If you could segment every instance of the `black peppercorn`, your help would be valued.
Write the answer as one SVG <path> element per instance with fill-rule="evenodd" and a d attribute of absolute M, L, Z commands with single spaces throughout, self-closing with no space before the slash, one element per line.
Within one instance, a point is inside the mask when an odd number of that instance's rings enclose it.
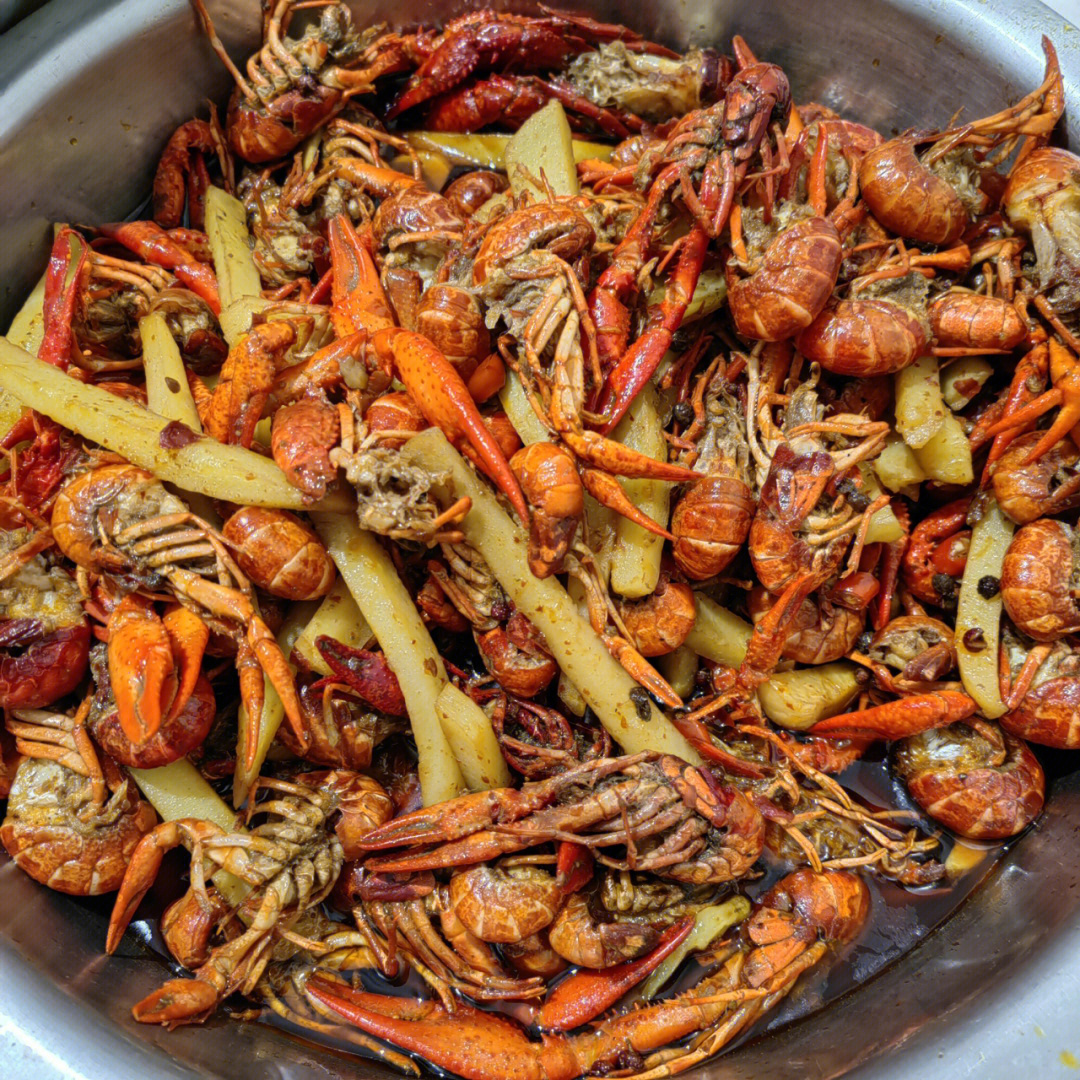
<path fill-rule="evenodd" d="M 638 718 L 643 721 L 647 721 L 651 719 L 651 714 L 650 699 L 647 691 L 641 687 L 635 687 L 629 693 L 629 697 L 635 708 Z"/>
<path fill-rule="evenodd" d="M 672 417 L 681 425 L 686 426 L 692 423 L 694 416 L 693 409 L 690 403 L 686 401 L 681 401 L 676 403 L 672 410 Z"/>
<path fill-rule="evenodd" d="M 934 589 L 943 600 L 950 600 L 954 598 L 956 591 L 956 583 L 953 577 L 945 573 L 935 573 L 932 579 L 932 586 Z"/>

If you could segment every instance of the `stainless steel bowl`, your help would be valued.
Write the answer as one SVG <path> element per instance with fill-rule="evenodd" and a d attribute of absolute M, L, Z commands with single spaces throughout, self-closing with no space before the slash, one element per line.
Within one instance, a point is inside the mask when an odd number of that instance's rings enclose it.
<path fill-rule="evenodd" d="M 950 920 L 884 973 L 826 1010 L 699 1069 L 710 1080 L 761 1077 L 1003 1077 L 1027 1074 L 1062 1075 L 1070 1053 L 1080 1057 L 1080 976 L 1073 958 L 1080 953 L 1080 770 L 1054 782 L 1045 817 Z M 226 75 L 199 33 L 186 0 L 54 0 L 0 39 L 0 324 L 5 326 L 45 264 L 51 221 L 95 222 L 127 216 L 145 198 L 156 157 L 173 127 L 228 90 Z M 1046 7 L 1030 0 L 999 4 L 976 0 L 835 0 L 826 5 L 794 0 L 655 0 L 651 4 L 615 0 L 580 5 L 670 43 L 728 44 L 733 33 L 742 33 L 760 55 L 784 65 L 799 101 L 817 100 L 885 132 L 942 121 L 962 105 L 971 117 L 998 109 L 1041 80 L 1040 34 L 1049 33 L 1058 47 L 1070 106 L 1080 101 L 1080 38 Z M 217 1022 L 168 1033 L 132 1022 L 129 1006 L 161 982 L 162 967 L 129 942 L 111 960 L 103 955 L 106 905 L 95 911 L 43 889 L 6 863 L 0 866 L 0 1075 L 23 1078 L 140 1077 L 305 1078 L 389 1074 L 374 1064 L 341 1057 L 262 1026 Z M 246 55 L 258 38 L 256 0 L 216 0 L 209 4 L 222 39 L 235 57 Z M 409 0 L 353 5 L 361 21 L 440 21 L 470 5 Z M 1067 123 L 1073 145 L 1080 144 L 1078 121 Z"/>

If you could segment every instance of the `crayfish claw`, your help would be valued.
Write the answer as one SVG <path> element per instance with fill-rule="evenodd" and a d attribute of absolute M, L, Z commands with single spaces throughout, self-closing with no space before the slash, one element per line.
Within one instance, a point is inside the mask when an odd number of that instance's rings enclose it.
<path fill-rule="evenodd" d="M 968 719 L 976 712 L 977 705 L 967 694 L 949 689 L 902 698 L 888 703 L 822 720 L 809 729 L 809 735 L 836 738 L 845 738 L 855 736 L 868 736 L 891 741 Z"/>
<path fill-rule="evenodd" d="M 200 1023 L 209 1017 L 218 1004 L 219 994 L 215 987 L 204 981 L 197 979 L 172 979 L 132 1007 L 132 1016 L 138 1023 L 161 1024 L 170 1028 L 186 1023 Z"/>

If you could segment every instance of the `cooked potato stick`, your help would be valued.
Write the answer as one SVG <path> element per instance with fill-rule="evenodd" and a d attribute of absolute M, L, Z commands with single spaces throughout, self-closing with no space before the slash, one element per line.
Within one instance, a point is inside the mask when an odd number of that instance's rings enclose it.
<path fill-rule="evenodd" d="M 397 677 L 404 696 L 419 757 L 418 770 L 425 806 L 452 798 L 463 792 L 466 783 L 439 721 L 436 710 L 436 701 L 448 681 L 443 662 L 409 593 L 377 537 L 360 529 L 354 514 L 331 514 L 319 512 L 311 516 L 341 575 L 378 640 L 387 661 Z"/>
<path fill-rule="evenodd" d="M 682 322 L 686 324 L 705 317 L 720 309 L 726 301 L 727 284 L 723 273 L 719 271 L 704 270 L 699 276 Z M 664 299 L 666 288 L 663 284 L 657 286 L 649 293 L 649 305 L 659 305 Z"/>
<path fill-rule="evenodd" d="M 420 165 L 421 178 L 427 187 L 436 192 L 442 191 L 455 165 L 444 153 L 426 149 L 413 149 L 413 150 Z M 390 160 L 390 167 L 403 173 L 412 174 L 412 159 L 407 153 L 401 153 Z"/>
<path fill-rule="evenodd" d="M 844 708 L 858 691 L 854 679 L 854 666 L 849 664 L 831 664 L 774 675 L 757 690 L 765 713 L 778 724 L 800 730 Z M 695 596 L 696 618 L 695 625 L 683 646 L 698 655 L 717 663 L 738 667 L 743 661 L 752 632 L 751 625 L 698 592 Z M 827 710 L 833 702 L 839 702 L 833 712 L 821 711 L 810 715 L 823 704 Z M 850 697 L 840 701 L 849 683 L 854 689 Z"/>
<path fill-rule="evenodd" d="M 22 415 L 24 406 L 20 400 L 9 393 L 4 389 L 0 387 L 0 438 L 5 437 Z"/>
<path fill-rule="evenodd" d="M 528 445 L 541 441 L 551 441 L 548 432 L 538 417 L 529 400 L 524 387 L 516 373 L 508 369 L 505 382 L 499 393 L 499 399 L 508 418 L 524 444 Z"/>
<path fill-rule="evenodd" d="M 237 757 L 233 786 L 233 805 L 238 808 L 246 801 L 252 784 L 261 771 L 264 762 L 284 718 L 284 706 L 268 677 L 264 674 L 264 701 L 253 763 L 250 769 L 244 764 L 247 758 L 247 711 L 242 704 L 239 711 Z M 293 603 L 276 636 L 277 643 L 287 659 L 290 655 L 295 641 L 315 612 L 318 604 L 315 600 Z M 290 670 L 296 671 L 290 663 Z"/>
<path fill-rule="evenodd" d="M 965 568 L 961 583 L 956 614 L 955 637 L 960 675 L 965 690 L 978 705 L 980 713 L 991 720 L 1006 712 L 1000 691 L 998 660 L 1002 603 L 1000 591 L 988 599 L 978 592 L 978 583 L 984 576 L 1000 580 L 1004 556 L 1011 542 L 1015 525 L 1000 509 L 995 501 L 991 501 L 982 517 L 974 524 Z"/>
<path fill-rule="evenodd" d="M 152 769 L 131 768 L 127 770 L 147 799 L 164 820 L 176 820 L 187 817 L 207 820 L 227 831 L 232 831 L 237 815 L 218 795 L 192 764 L 185 757 L 165 766 Z"/>
<path fill-rule="evenodd" d="M 322 600 L 317 609 L 291 646 L 314 671 L 325 677 L 332 676 L 333 672 L 316 647 L 316 639 L 324 634 L 352 648 L 366 648 L 372 641 L 374 635 L 340 575 L 331 590 Z"/>
<path fill-rule="evenodd" d="M 576 716 L 583 717 L 588 707 L 587 703 L 577 688 L 567 676 L 564 671 L 560 671 L 557 692 L 560 700 Z M 584 619 L 588 619 L 587 603 L 584 586 L 578 578 L 572 577 L 567 580 L 567 593 L 575 604 L 579 614 Z"/>
<path fill-rule="evenodd" d="M 927 478 L 914 452 L 898 434 L 890 433 L 882 450 L 872 464 L 873 469 L 883 487 L 893 492 L 900 492 L 911 485 L 920 483 Z"/>
<path fill-rule="evenodd" d="M 504 168 L 506 146 L 510 139 L 508 134 L 465 134 L 418 130 L 405 133 L 405 138 L 416 150 L 426 150 L 440 153 L 455 165 L 500 171 Z"/>
<path fill-rule="evenodd" d="M 660 672 L 672 687 L 676 694 L 685 699 L 693 692 L 698 665 L 698 658 L 696 653 L 685 644 L 672 652 L 659 658 L 657 662 Z"/>
<path fill-rule="evenodd" d="M 527 536 L 512 522 L 488 488 L 483 485 L 438 429 L 433 427 L 411 439 L 402 450 L 404 461 L 450 473 L 453 497 L 470 496 L 473 506 L 461 524 L 468 542 L 478 550 L 514 604 L 542 633 L 556 662 L 577 687 L 602 724 L 627 753 L 651 750 L 674 754 L 696 764 L 702 760 L 651 701 L 609 653 L 578 610 L 568 593 L 554 578 L 538 579 L 531 574 L 526 560 Z"/>
<path fill-rule="evenodd" d="M 744 658 L 752 632 L 752 626 L 698 591 L 695 595 L 696 618 L 694 626 L 684 644 L 697 655 L 714 662 L 737 668 Z"/>
<path fill-rule="evenodd" d="M 970 484 L 974 478 L 973 463 L 969 440 L 958 418 L 950 412 L 944 417 L 940 426 L 925 444 L 914 451 L 915 457 L 929 479 L 954 484 Z"/>
<path fill-rule="evenodd" d="M 749 900 L 742 896 L 735 896 L 721 904 L 708 906 L 697 912 L 694 925 L 687 937 L 671 954 L 667 956 L 643 984 L 640 995 L 642 1000 L 650 1001 L 664 985 L 687 956 L 704 949 L 749 915 L 751 908 Z"/>
<path fill-rule="evenodd" d="M 238 446 L 222 444 L 204 435 L 177 447 L 162 446 L 161 435 L 170 422 L 133 402 L 118 397 L 94 385 L 81 382 L 0 338 L 0 383 L 25 404 L 55 420 L 76 433 L 119 454 L 136 465 L 181 488 L 242 505 L 305 509 L 302 497 L 272 460 Z M 337 510 L 349 504 L 345 497 L 336 493 L 325 499 L 320 508 Z"/>
<path fill-rule="evenodd" d="M 140 790 L 164 821 L 192 818 L 209 821 L 227 832 L 237 832 L 235 812 L 229 808 L 186 757 L 156 769 L 127 769 Z M 239 905 L 250 890 L 248 885 L 228 872 L 219 870 L 211 876 L 214 884 L 231 904 Z"/>
<path fill-rule="evenodd" d="M 932 355 L 925 355 L 894 376 L 896 430 L 913 450 L 925 445 L 941 425 L 947 412 L 942 396 L 937 359 Z"/>
<path fill-rule="evenodd" d="M 489 719 L 481 707 L 453 684 L 447 683 L 436 701 L 436 711 L 443 730 L 470 790 L 477 791 L 511 786 L 512 778 Z"/>
<path fill-rule="evenodd" d="M 261 296 L 261 279 L 251 252 L 251 241 L 246 222 L 246 212 L 242 203 L 222 189 L 211 185 L 206 194 L 206 228 L 211 248 L 222 310 L 219 320 L 224 337 L 231 347 L 251 328 L 252 314 L 269 305 Z"/>
<path fill-rule="evenodd" d="M 664 539 L 619 515 L 615 522 L 616 540 L 611 561 L 610 582 L 613 590 L 626 598 L 639 598 L 650 595 L 656 588 L 659 578 Z M 613 432 L 613 439 L 658 461 L 667 461 L 667 442 L 664 437 L 660 398 L 651 382 L 637 396 L 626 415 Z M 620 481 L 629 499 L 641 510 L 663 527 L 667 528 L 672 484 L 655 480 L 638 479 Z"/>
<path fill-rule="evenodd" d="M 799 731 L 805 730 L 818 721 L 837 715 L 858 695 L 860 685 L 857 679 L 858 668 L 849 662 L 839 661 L 829 664 L 777 673 L 757 689 L 762 708 L 770 720 L 787 729 Z"/>
<path fill-rule="evenodd" d="M 959 411 L 971 402 L 994 371 L 994 366 L 983 356 L 967 356 L 958 358 L 942 371 L 940 377 L 943 398 L 947 406 L 954 411 Z"/>
<path fill-rule="evenodd" d="M 415 148 L 429 150 L 440 153 L 455 165 L 500 171 L 504 169 L 506 147 L 512 136 L 501 134 L 467 134 L 436 132 L 419 130 L 405 133 L 405 137 Z M 575 162 L 591 159 L 609 160 L 613 147 L 609 145 L 575 138 L 572 143 L 572 150 Z"/>
<path fill-rule="evenodd" d="M 168 420 L 184 423 L 194 431 L 201 434 L 203 430 L 190 388 L 179 350 L 162 316 L 155 313 L 140 319 L 140 335 L 143 345 L 143 357 L 149 409 Z M 218 529 L 222 523 L 213 501 L 205 495 L 193 492 L 179 492 L 194 513 Z"/>
<path fill-rule="evenodd" d="M 221 306 L 223 310 L 242 298 L 261 297 L 262 282 L 252 254 L 251 238 L 247 226 L 246 210 L 242 202 L 216 186 L 210 186 L 206 192 L 205 209 L 206 228 L 218 283 Z"/>
<path fill-rule="evenodd" d="M 163 316 L 153 312 L 139 320 L 139 330 L 142 343 L 148 407 L 160 416 L 183 423 L 197 433 L 202 433 L 202 426 L 189 385 L 180 352 Z"/>
<path fill-rule="evenodd" d="M 573 148 L 572 133 L 562 105 L 557 100 L 551 100 L 543 108 L 532 114 L 509 140 L 505 150 L 505 168 L 512 192 L 517 195 L 529 190 L 538 200 L 546 200 L 547 194 L 543 186 L 544 179 L 556 196 L 577 196 L 580 190 Z"/>
<path fill-rule="evenodd" d="M 270 306 L 270 302 L 260 297 L 243 297 L 222 310 L 219 321 L 225 341 L 232 347 L 236 345 L 244 335 L 250 331 L 254 314 L 263 311 Z"/>
<path fill-rule="evenodd" d="M 867 544 L 882 542 L 887 544 L 900 539 L 905 535 L 903 528 L 890 507 L 885 506 L 874 513 L 867 530 L 866 539 Z"/>
<path fill-rule="evenodd" d="M 584 522 L 588 545 L 593 551 L 599 576 L 607 583 L 610 575 L 610 567 L 616 541 L 616 520 L 618 515 L 586 493 L 584 499 Z M 585 612 L 583 596 L 581 610 Z"/>
<path fill-rule="evenodd" d="M 557 689 L 557 694 L 560 701 L 572 714 L 578 717 L 584 717 L 587 707 L 587 703 L 578 690 L 564 672 L 560 672 Z"/>
<path fill-rule="evenodd" d="M 512 209 L 512 192 L 508 190 L 495 193 L 491 196 L 479 207 L 475 210 L 472 216 L 472 221 L 476 223 L 484 223 L 503 213 L 503 207 L 507 213 Z"/>

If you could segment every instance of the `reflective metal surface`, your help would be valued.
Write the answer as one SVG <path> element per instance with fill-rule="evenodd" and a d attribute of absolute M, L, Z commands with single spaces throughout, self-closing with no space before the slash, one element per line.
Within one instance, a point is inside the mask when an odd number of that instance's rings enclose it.
<path fill-rule="evenodd" d="M 48 0 L 0 0 L 0 33 L 4 32 L 21 20 L 44 5 Z"/>
<path fill-rule="evenodd" d="M 984 1078 L 1071 1075 L 1068 1054 L 1080 1056 L 1080 802 L 1079 771 L 1054 785 L 1045 818 L 950 921 L 882 975 L 821 1013 L 688 1074 L 712 1080 L 854 1077 Z M 202 38 L 185 0 L 54 0 L 0 39 L 0 321 L 6 323 L 44 266 L 52 220 L 93 222 L 127 215 L 147 191 L 154 160 L 172 127 L 227 90 L 227 78 Z M 628 0 L 587 6 L 677 46 L 692 42 L 724 45 L 738 31 L 764 57 L 781 63 L 791 76 L 797 100 L 818 100 L 884 130 L 943 120 L 963 104 L 971 117 L 999 108 L 1041 80 L 1040 33 L 1049 33 L 1058 45 L 1070 104 L 1080 102 L 1080 37 L 1046 7 L 1034 2 L 990 3 L 973 0 L 840 0 L 812 5 L 796 0 L 673 0 L 645 5 Z M 54 1080 L 212 1076 L 231 1080 L 388 1075 L 375 1066 L 303 1044 L 266 1027 L 218 1022 L 168 1033 L 132 1022 L 129 1007 L 162 980 L 162 968 L 129 940 L 111 960 L 102 951 L 108 904 L 92 911 L 36 885 L 7 863 L 0 865 L 0 1076 Z M 209 5 L 226 45 L 239 59 L 257 36 L 256 0 L 220 0 Z M 362 17 L 438 21 L 463 8 L 428 0 L 353 6 Z M 1080 146 L 1080 124 L 1072 122 L 1071 141 Z"/>

